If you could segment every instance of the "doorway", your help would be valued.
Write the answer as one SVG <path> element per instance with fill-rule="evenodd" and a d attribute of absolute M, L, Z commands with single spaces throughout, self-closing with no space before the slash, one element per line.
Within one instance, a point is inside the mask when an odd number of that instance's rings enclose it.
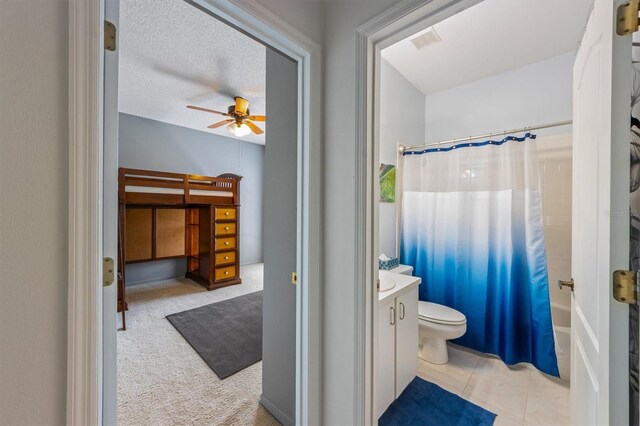
<path fill-rule="evenodd" d="M 385 66 L 381 60 L 384 54 L 384 50 L 397 43 L 402 40 L 409 41 L 414 41 L 412 48 L 417 49 L 424 48 L 427 52 L 428 46 L 438 42 L 439 37 L 429 30 L 435 28 L 437 34 L 438 25 L 447 19 L 458 15 L 462 15 L 467 11 L 472 11 L 475 7 L 479 7 L 486 3 L 492 3 L 487 1 L 474 6 L 477 2 L 443 2 L 431 8 L 424 5 L 420 11 L 410 10 L 408 6 L 405 13 L 403 13 L 402 7 L 398 6 L 394 11 L 397 15 L 403 17 L 398 19 L 394 18 L 389 18 L 385 23 L 385 18 L 381 17 L 373 20 L 363 27 L 359 35 L 359 42 L 358 46 L 361 57 L 359 74 L 363 79 L 366 74 L 368 77 L 368 84 L 367 88 L 368 92 L 364 89 L 358 92 L 360 95 L 361 118 L 367 123 L 360 128 L 361 132 L 359 142 L 359 146 L 363 153 L 361 166 L 367 170 L 367 173 L 360 176 L 362 180 L 357 188 L 367 188 L 366 197 L 367 201 L 362 203 L 363 212 L 370 222 L 363 221 L 362 226 L 362 230 L 366 229 L 365 223 L 371 224 L 373 231 L 369 234 L 369 238 L 363 237 L 362 241 L 362 250 L 368 249 L 368 252 L 373 254 L 370 259 L 365 260 L 366 266 L 361 272 L 361 276 L 363 288 L 367 288 L 366 282 L 376 282 L 375 278 L 379 277 L 378 286 L 385 289 L 402 287 L 401 283 L 405 280 L 397 276 L 391 278 L 396 281 L 390 283 L 385 277 L 386 273 L 377 273 L 379 265 L 387 261 L 386 257 L 397 257 L 400 259 L 407 259 L 407 256 L 402 254 L 403 249 L 408 248 L 400 236 L 401 231 L 405 228 L 394 220 L 387 224 L 390 228 L 389 234 L 393 235 L 397 231 L 396 237 L 387 238 L 377 229 L 385 213 L 381 210 L 386 206 L 380 206 L 380 210 L 376 208 L 379 201 L 383 195 L 380 188 L 385 189 L 383 186 L 386 182 L 378 179 L 388 178 L 388 173 L 391 169 L 380 165 L 381 161 L 383 163 L 379 149 L 382 143 L 381 139 L 383 131 L 380 127 L 385 119 L 394 124 L 393 113 L 388 111 L 394 107 L 406 113 L 413 113 L 415 108 L 410 107 L 404 102 L 399 102 L 396 98 L 396 103 L 389 104 L 386 114 L 383 110 L 381 103 L 384 96 L 383 88 L 381 92 L 381 80 L 385 70 L 383 69 Z M 432 149 L 435 151 L 442 147 L 444 151 L 459 142 L 467 143 L 477 142 L 478 139 L 483 140 L 493 140 L 495 135 L 501 138 L 510 136 L 509 129 L 513 134 L 532 126 L 524 124 L 516 126 L 500 128 L 486 128 L 486 133 L 482 131 L 478 131 L 470 132 L 466 130 L 461 130 L 467 134 L 446 136 L 441 135 L 437 136 L 431 135 L 432 139 L 425 137 L 427 143 L 423 142 L 409 145 L 415 145 L 413 148 L 421 152 L 414 152 L 409 155 L 420 156 L 427 153 Z M 456 120 L 463 124 L 462 129 L 467 122 L 470 115 L 465 114 L 464 108 L 466 105 L 458 104 L 460 116 L 446 116 L 446 109 L 443 104 L 432 102 L 431 105 L 437 108 L 431 111 L 432 118 L 436 116 L 430 127 L 422 125 L 421 131 L 433 131 L 444 125 L 456 123 Z M 371 316 L 373 319 L 373 324 L 380 324 L 384 322 L 388 322 L 389 317 L 398 320 L 399 316 L 394 317 L 394 308 L 396 315 L 402 310 L 402 305 L 406 302 L 396 298 L 395 304 L 388 308 L 392 314 L 387 316 L 387 318 L 383 318 L 380 312 L 376 312 L 375 306 L 378 298 L 374 292 L 372 302 L 369 297 L 363 295 L 363 302 L 367 307 L 367 311 L 371 307 Z M 372 377 L 374 377 L 373 384 L 380 380 L 376 376 L 376 367 L 378 362 L 386 360 L 386 353 L 381 357 L 375 352 L 380 342 L 380 337 L 373 332 L 370 339 L 365 342 L 366 348 L 373 353 L 371 364 L 367 364 L 369 368 L 373 369 Z M 386 161 L 386 165 L 398 166 L 397 174 L 402 176 L 410 166 L 403 163 L 402 157 L 407 157 L 401 154 L 398 156 L 397 149 L 389 149 Z M 403 126 L 403 130 L 396 127 L 392 133 L 395 140 L 390 141 L 396 148 L 400 145 L 405 145 L 400 136 L 406 133 L 406 130 L 412 128 L 412 121 L 409 119 L 401 123 L 395 122 L 396 126 Z M 379 248 L 386 240 L 386 247 L 391 247 L 392 256 L 386 256 L 379 262 L 378 256 L 381 255 Z M 611 321 L 620 321 L 618 314 L 624 310 L 624 306 L 620 307 L 614 306 L 611 311 Z M 403 58 L 411 60 L 418 56 L 416 53 L 410 54 L 405 49 Z M 400 326 L 395 324 L 395 341 L 398 342 L 398 337 L 401 333 Z M 442 172 L 446 172 L 444 161 L 439 164 L 431 165 L 431 170 L 436 169 L 440 166 L 443 167 Z M 404 209 L 408 202 L 400 200 L 400 205 L 396 204 L 396 210 L 400 209 Z M 434 378 L 438 374 L 434 371 L 430 371 L 427 378 L 431 378 L 431 381 L 438 380 Z M 379 391 L 378 385 L 374 385 L 371 391 L 373 395 L 377 395 Z M 371 406 L 368 408 L 375 407 L 379 402 L 379 398 L 374 397 Z M 374 421 L 381 412 L 374 410 L 371 417 Z M 522 416 L 522 422 L 525 422 L 526 412 L 526 406 L 527 402 L 525 397 L 525 409 Z M 606 13 L 610 14 L 613 10 L 607 10 L 606 12 L 599 11 L 601 17 Z M 394 69 L 390 72 L 403 73 L 396 67 L 389 67 Z M 473 172 L 473 170 L 460 170 L 461 174 Z M 620 336 L 616 333 L 612 333 L 612 338 L 619 339 Z M 399 218 L 406 218 L 406 210 L 405 213 L 400 213 Z M 367 114 L 365 106 L 371 107 L 370 114 Z M 429 281 L 432 286 L 434 277 L 429 275 Z M 590 12 L 587 6 L 585 13 L 585 21 L 587 16 Z M 430 103 L 424 102 L 417 103 L 428 107 Z M 482 31 L 478 30 L 475 35 L 480 38 Z M 559 346 L 554 339 L 550 346 Z M 619 65 L 624 62 L 621 58 L 615 65 Z M 461 336 L 449 336 L 450 339 L 457 339 Z M 471 382 L 467 381 L 463 388 L 467 388 Z M 438 145 L 432 146 L 425 146 L 429 143 L 435 143 Z M 442 365 L 443 358 L 438 362 L 432 363 Z M 456 150 L 462 147 L 458 146 L 447 151 Z M 406 189 L 400 193 L 400 197 L 408 191 Z M 482 138 L 476 138 L 471 135 L 482 135 Z M 414 265 L 407 265 L 415 269 L 420 266 Z M 600 288 L 600 293 L 604 292 L 607 288 Z M 427 211 L 423 209 L 421 214 L 426 215 Z M 424 286 L 425 279 L 424 275 L 421 279 Z M 398 367 L 396 364 L 396 377 L 398 375 Z M 575 111 L 572 113 L 570 109 L 568 114 L 577 114 Z M 398 356 L 398 348 L 396 347 L 396 359 Z M 376 407 L 384 413 L 384 408 Z M 423 41 L 419 38 L 426 34 Z M 607 294 L 602 294 L 603 299 L 607 297 Z M 401 98 L 403 101 L 407 100 L 406 96 Z M 503 418 L 508 417 L 509 412 L 507 415 L 503 414 Z M 564 315 L 553 315 L 559 318 Z M 396 389 L 399 378 L 396 378 Z M 472 44 L 478 42 L 477 37 Z M 424 68 L 420 72 L 425 75 Z M 401 185 L 405 185 L 407 181 L 403 181 Z M 575 346 L 571 345 L 571 349 L 575 350 Z M 462 389 L 463 397 L 466 389 Z M 566 121 L 569 116 L 560 121 Z M 616 131 L 620 130 L 620 126 L 618 126 Z M 614 40 L 614 45 L 619 42 Z M 418 87 L 414 84 L 414 90 Z M 569 91 L 573 88 L 569 85 Z M 431 370 L 436 370 L 441 367 L 438 367 Z M 546 124 L 544 122 L 535 124 Z M 400 169 L 404 167 L 405 172 Z M 405 311 L 409 312 L 412 310 L 408 309 Z M 470 377 L 472 381 L 473 372 Z M 418 40 L 408 40 L 413 38 Z M 519 109 L 514 106 L 514 110 Z M 489 392 L 485 392 L 485 397 Z M 394 395 L 397 399 L 398 394 Z M 462 154 L 462 148 L 459 153 Z M 416 9 L 420 9 L 419 5 Z M 396 250 L 400 250 L 399 254 Z M 449 326 L 453 323 L 448 323 Z M 455 376 L 455 373 L 450 375 Z"/>
<path fill-rule="evenodd" d="M 310 286 L 317 278 L 309 275 L 309 268 L 318 268 L 320 256 L 319 235 L 313 218 L 309 218 L 310 207 L 320 205 L 319 179 L 315 179 L 308 169 L 318 167 L 314 159 L 319 146 L 315 124 L 310 123 L 318 114 L 319 85 L 311 80 L 318 52 L 318 47 L 286 28 L 272 29 L 279 19 L 262 10 L 255 11 L 251 6 L 240 8 L 225 1 L 192 2 L 212 13 L 225 22 L 232 24 L 294 60 L 298 84 L 295 118 L 299 126 L 295 134 L 297 151 L 296 186 L 297 203 L 294 217 L 296 232 L 294 238 L 299 249 L 295 258 L 293 271 L 283 272 L 286 284 L 292 289 L 291 272 L 297 272 L 297 284 L 294 288 L 295 359 L 294 394 L 286 397 L 295 411 L 289 415 L 298 419 L 314 418 L 317 412 L 308 410 L 310 403 L 320 397 L 316 381 L 308 382 L 307 377 L 317 377 L 320 365 L 306 355 L 317 352 L 317 322 L 308 323 L 309 316 L 319 319 L 319 285 Z M 72 205 L 79 207 L 72 211 L 71 234 L 76 237 L 71 245 L 77 244 L 94 250 L 71 251 L 76 255 L 69 257 L 72 267 L 82 270 L 86 277 L 94 276 L 96 282 L 102 282 L 102 272 L 92 267 L 91 253 L 116 258 L 115 231 L 116 227 L 115 194 L 117 122 L 117 99 L 113 88 L 117 86 L 117 75 L 111 71 L 117 66 L 117 53 L 107 52 L 104 56 L 105 72 L 99 67 L 76 67 L 71 110 L 78 126 L 85 122 L 92 131 L 93 138 L 78 138 L 78 147 L 97 153 L 93 162 L 77 157 L 77 162 L 71 161 L 72 182 L 83 181 L 99 182 L 93 190 L 82 194 L 72 187 Z M 115 316 L 110 316 L 115 308 L 115 286 L 106 286 L 104 293 L 104 310 L 102 290 L 85 292 L 85 288 L 73 277 L 70 281 L 70 295 L 76 302 L 70 306 L 69 376 L 77 378 L 70 381 L 69 421 L 81 424 L 101 423 L 110 424 L 115 423 Z M 76 49 L 70 54 L 72 65 L 91 62 L 89 51 L 102 58 L 103 25 L 89 19 L 104 8 L 104 18 L 118 25 L 118 2 L 79 2 L 72 11 L 72 47 L 83 45 L 87 50 Z M 101 215 L 83 222 L 78 219 L 102 208 L 103 193 L 105 202 L 104 221 Z M 104 249 L 100 232 L 90 233 L 81 223 L 94 223 L 100 231 L 104 222 Z M 99 102 L 94 109 L 76 109 L 79 100 Z M 104 107 L 104 157 L 102 153 L 101 112 Z M 104 103 L 94 95 L 102 90 L 104 81 Z M 92 363 L 96 369 L 84 369 L 85 362 Z M 96 174 L 102 170 L 104 158 L 104 179 Z M 80 343 L 94 341 L 94 346 Z M 292 123 L 289 114 L 286 122 Z"/>
<path fill-rule="evenodd" d="M 194 4 L 176 0 L 156 8 L 156 4 L 124 1 L 119 2 L 118 140 L 119 144 L 119 252 L 121 277 L 117 303 L 122 315 L 118 337 L 118 423 L 207 421 L 211 418 L 248 423 L 275 423 L 271 410 L 281 423 L 292 424 L 295 418 L 296 291 L 290 278 L 300 251 L 296 248 L 297 130 L 290 118 L 297 115 L 297 62 L 224 23 Z M 185 180 L 184 195 L 171 189 L 174 180 Z M 215 190 L 207 194 L 210 181 Z"/>

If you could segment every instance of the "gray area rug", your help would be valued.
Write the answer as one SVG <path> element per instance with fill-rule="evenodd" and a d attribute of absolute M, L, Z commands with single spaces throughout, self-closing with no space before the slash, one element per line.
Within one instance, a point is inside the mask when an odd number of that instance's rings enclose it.
<path fill-rule="evenodd" d="M 263 311 L 262 296 L 262 290 L 245 295 L 170 315 L 166 317 L 177 330 L 217 375 L 220 379 L 224 379 L 262 360 L 262 315 Z"/>

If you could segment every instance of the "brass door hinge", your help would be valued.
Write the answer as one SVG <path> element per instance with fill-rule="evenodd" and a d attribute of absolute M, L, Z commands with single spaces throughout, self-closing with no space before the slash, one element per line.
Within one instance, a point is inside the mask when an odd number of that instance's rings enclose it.
<path fill-rule="evenodd" d="M 638 30 L 640 23 L 638 13 L 640 0 L 630 0 L 630 1 L 619 6 L 617 10 L 616 23 L 616 33 L 622 36 L 634 33 Z"/>
<path fill-rule="evenodd" d="M 575 283 L 573 278 L 572 277 L 569 281 L 563 280 L 559 280 L 557 284 L 558 284 L 559 289 L 561 290 L 564 288 L 562 287 L 567 287 L 573 292 L 575 287 Z"/>
<path fill-rule="evenodd" d="M 104 23 L 104 48 L 109 51 L 116 51 L 116 28 L 114 24 L 110 22 L 105 20 Z"/>
<path fill-rule="evenodd" d="M 637 304 L 638 296 L 638 272 L 634 271 L 618 270 L 613 273 L 613 295 L 615 300 L 621 303 L 632 304 Z"/>
<path fill-rule="evenodd" d="M 105 257 L 103 261 L 103 286 L 106 287 L 111 285 L 114 281 L 114 259 L 109 257 Z"/>
<path fill-rule="evenodd" d="M 292 272 L 291 275 L 291 281 L 293 285 L 296 285 L 297 283 L 297 272 Z"/>

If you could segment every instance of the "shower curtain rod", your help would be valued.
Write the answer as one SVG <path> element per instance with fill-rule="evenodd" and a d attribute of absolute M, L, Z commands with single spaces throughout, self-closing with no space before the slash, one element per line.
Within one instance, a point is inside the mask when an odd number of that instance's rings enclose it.
<path fill-rule="evenodd" d="M 495 136 L 507 135 L 514 133 L 519 133 L 536 130 L 567 125 L 572 124 L 572 120 L 555 122 L 542 125 L 531 126 L 522 128 L 499 132 L 469 137 L 454 139 L 432 143 L 409 146 L 399 146 L 399 151 L 403 153 L 430 146 L 440 145 L 468 141 L 479 139 L 491 138 Z"/>

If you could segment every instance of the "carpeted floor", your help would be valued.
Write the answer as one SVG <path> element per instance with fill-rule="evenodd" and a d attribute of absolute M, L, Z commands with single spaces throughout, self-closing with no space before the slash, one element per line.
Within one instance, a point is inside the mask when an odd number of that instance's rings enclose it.
<path fill-rule="evenodd" d="M 132 287 L 127 290 L 129 309 L 127 313 L 127 332 L 118 331 L 118 425 L 124 425 L 276 425 L 280 424 L 258 403 L 261 391 L 262 363 L 257 363 L 224 380 L 220 380 L 170 323 L 165 317 L 169 314 L 179 312 L 256 291 L 262 290 L 262 264 L 243 266 L 241 270 L 242 284 L 209 292 L 197 284 L 187 279 L 180 279 Z"/>

